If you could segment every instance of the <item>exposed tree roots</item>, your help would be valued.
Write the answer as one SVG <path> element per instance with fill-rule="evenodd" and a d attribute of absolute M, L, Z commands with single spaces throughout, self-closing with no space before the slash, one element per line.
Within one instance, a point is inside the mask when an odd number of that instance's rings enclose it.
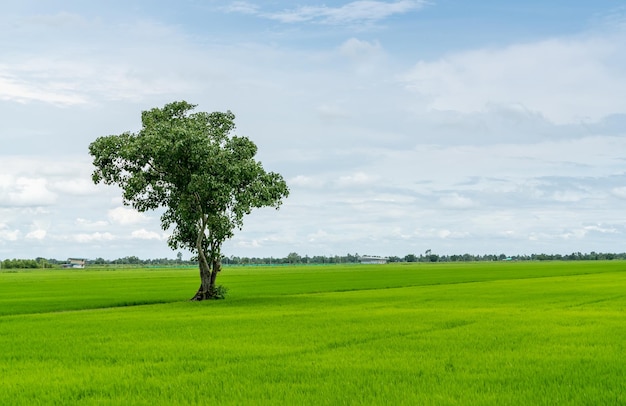
<path fill-rule="evenodd" d="M 221 286 L 212 287 L 208 289 L 203 289 L 202 286 L 190 300 L 191 301 L 216 300 L 224 299 L 227 293 L 227 289 L 220 285 Z"/>

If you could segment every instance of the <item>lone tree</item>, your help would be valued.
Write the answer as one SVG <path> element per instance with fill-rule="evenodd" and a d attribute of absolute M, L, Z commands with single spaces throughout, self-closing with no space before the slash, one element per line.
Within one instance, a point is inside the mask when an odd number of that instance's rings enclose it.
<path fill-rule="evenodd" d="M 98 138 L 88 147 L 95 167 L 92 178 L 94 183 L 117 184 L 123 191 L 123 202 L 142 212 L 159 208 L 166 209 L 160 219 L 163 230 L 173 229 L 167 243 L 172 249 L 185 248 L 198 256 L 201 284 L 192 300 L 223 298 L 223 291 L 214 284 L 221 267 L 221 247 L 223 242 L 232 236 L 235 228 L 241 229 L 244 215 L 249 214 L 252 209 L 269 206 L 278 208 L 290 192 L 281 174 L 265 171 L 261 163 L 255 159 L 257 146 L 246 137 L 230 135 L 235 126 L 232 112 L 191 112 L 196 106 L 180 100 L 142 113 L 142 129 L 137 133 L 128 132 Z"/>

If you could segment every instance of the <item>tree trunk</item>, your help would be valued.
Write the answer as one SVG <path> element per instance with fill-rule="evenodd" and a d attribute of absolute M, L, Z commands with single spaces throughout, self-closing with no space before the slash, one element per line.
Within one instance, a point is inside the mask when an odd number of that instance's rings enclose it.
<path fill-rule="evenodd" d="M 210 277 L 210 286 L 209 284 L 210 289 L 214 290 L 215 288 L 215 282 L 217 275 L 217 274 L 221 269 L 221 265 L 219 260 L 218 259 L 214 259 L 212 263 L 212 271 Z"/>
<path fill-rule="evenodd" d="M 199 268 L 200 274 L 201 284 L 198 290 L 194 296 L 191 300 L 196 301 L 206 300 L 211 298 L 211 286 L 212 274 L 211 270 L 208 265 L 207 261 L 199 258 Z"/>
<path fill-rule="evenodd" d="M 210 262 L 207 253 L 203 250 L 204 230 L 206 221 L 203 217 L 200 227 L 196 244 L 198 255 L 201 284 L 197 292 L 191 300 L 196 301 L 215 299 L 220 299 L 224 298 L 224 291 L 216 289 L 215 281 L 218 273 L 221 269 L 221 262 L 219 256 L 219 245 L 214 241 L 212 241 L 209 254 Z"/>
<path fill-rule="evenodd" d="M 221 269 L 221 263 L 219 259 L 214 259 L 209 266 L 209 264 L 204 253 L 199 254 L 199 265 L 201 284 L 197 292 L 191 300 L 193 301 L 197 301 L 223 298 L 223 295 L 218 292 L 216 288 L 215 281 L 218 273 Z"/>

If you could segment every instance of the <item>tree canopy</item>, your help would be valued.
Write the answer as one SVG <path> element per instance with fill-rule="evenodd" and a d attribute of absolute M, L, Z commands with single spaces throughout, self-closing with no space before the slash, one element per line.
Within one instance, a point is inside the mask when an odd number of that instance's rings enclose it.
<path fill-rule="evenodd" d="M 123 189 L 123 202 L 142 212 L 159 208 L 166 209 L 160 219 L 163 230 L 171 229 L 168 245 L 173 249 L 185 248 L 198 256 L 201 280 L 201 286 L 193 299 L 202 300 L 222 296 L 215 284 L 215 279 L 221 268 L 221 244 L 233 235 L 235 229 L 242 229 L 244 216 L 253 209 L 268 206 L 278 208 L 290 192 L 281 174 L 265 171 L 261 163 L 255 159 L 257 147 L 249 138 L 230 134 L 235 130 L 234 114 L 230 112 L 192 112 L 196 106 L 180 100 L 142 113 L 142 129 L 136 133 L 129 132 L 97 138 L 89 147 L 95 168 L 92 178 L 95 183 L 116 184 Z"/>

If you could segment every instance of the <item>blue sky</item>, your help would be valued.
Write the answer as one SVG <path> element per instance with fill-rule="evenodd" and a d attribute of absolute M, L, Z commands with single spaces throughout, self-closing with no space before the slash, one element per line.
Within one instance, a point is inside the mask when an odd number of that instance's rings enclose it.
<path fill-rule="evenodd" d="M 293 191 L 280 211 L 263 210 L 253 213 L 225 248 L 226 255 L 251 256 L 363 254 L 403 256 L 410 253 L 499 253 L 514 254 L 626 251 L 626 221 L 622 214 L 626 198 L 626 9 L 619 1 L 370 1 L 349 2 L 156 1 L 5 1 L 0 20 L 0 258 L 42 257 L 176 257 L 166 246 L 167 231 L 159 229 L 158 213 L 138 213 L 122 205 L 117 188 L 90 184 L 91 164 L 86 147 L 99 136 L 139 130 L 141 111 L 176 100 L 194 102 L 201 111 L 232 110 L 237 116 L 238 133 L 256 141 L 265 168 L 283 173 Z"/>

